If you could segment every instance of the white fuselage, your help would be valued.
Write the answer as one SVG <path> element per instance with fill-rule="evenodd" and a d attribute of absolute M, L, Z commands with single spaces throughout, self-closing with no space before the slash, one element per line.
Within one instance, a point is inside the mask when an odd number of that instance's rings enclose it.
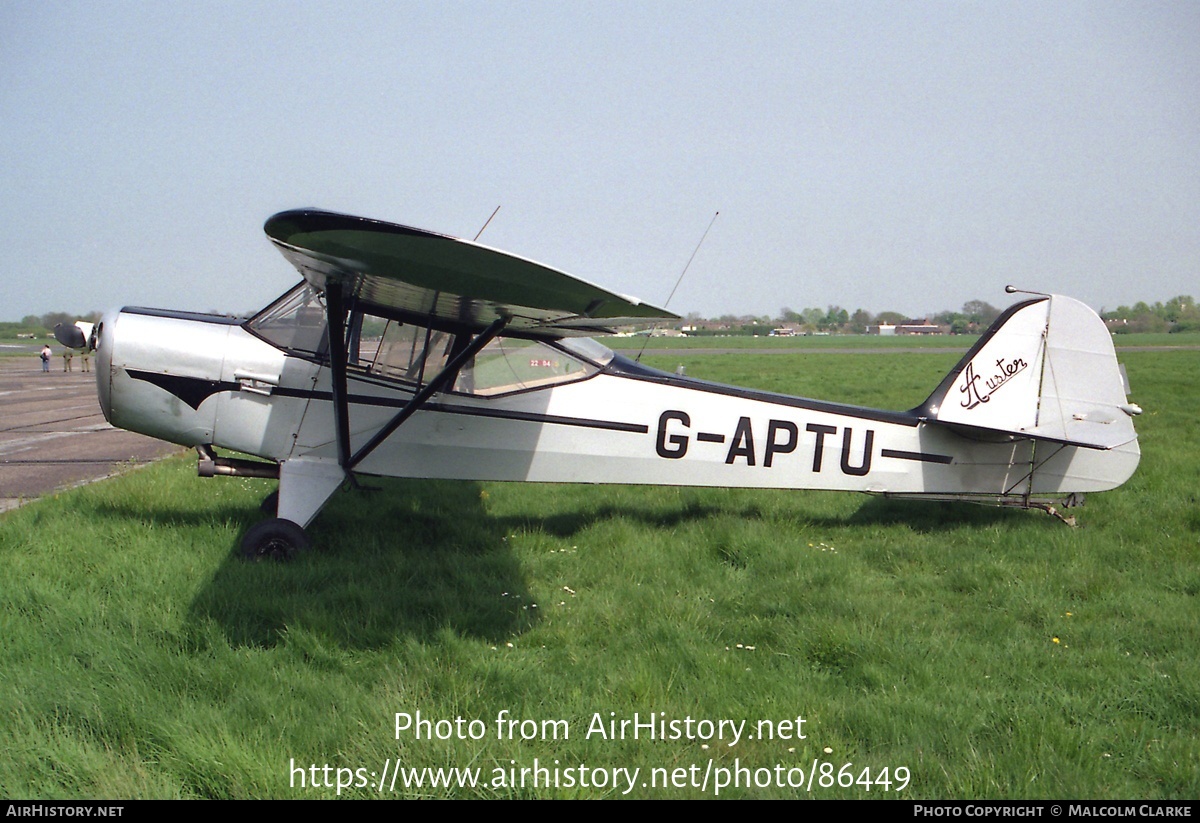
<path fill-rule="evenodd" d="M 1137 442 L 1105 451 L 1014 437 L 971 438 L 913 413 L 882 412 L 720 386 L 648 370 L 617 357 L 589 377 L 492 397 L 441 391 L 354 468 L 363 474 L 428 478 L 844 490 L 944 496 L 1056 496 L 1109 489 L 1125 481 L 1138 463 Z M 98 331 L 98 378 L 104 413 L 114 425 L 189 446 L 215 445 L 276 461 L 287 464 L 338 465 L 330 369 L 313 359 L 291 355 L 231 320 L 129 309 L 107 316 Z M 354 371 L 347 381 L 352 452 L 360 448 L 412 398 L 416 386 Z"/>

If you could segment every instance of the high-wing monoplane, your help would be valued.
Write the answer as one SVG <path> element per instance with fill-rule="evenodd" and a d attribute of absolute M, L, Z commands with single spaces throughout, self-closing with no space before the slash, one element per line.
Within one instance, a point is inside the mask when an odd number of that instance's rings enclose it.
<path fill-rule="evenodd" d="M 85 321 L 77 321 L 73 324 L 58 323 L 53 330 L 56 340 L 65 347 L 73 349 L 87 350 L 93 346 L 92 334 L 94 327 L 93 323 Z"/>
<path fill-rule="evenodd" d="M 1109 333 L 1092 309 L 1069 297 L 1030 293 L 1006 310 L 921 405 L 906 411 L 885 411 L 721 385 L 647 368 L 588 338 L 630 323 L 675 319 L 676 315 L 529 260 L 460 239 L 394 224 L 310 209 L 282 212 L 266 221 L 266 235 L 303 276 L 301 282 L 247 321 L 218 316 L 129 307 L 107 315 L 92 331 L 101 406 L 111 424 L 198 449 L 200 474 L 279 478 L 274 516 L 247 530 L 241 548 L 248 557 L 289 557 L 310 545 L 305 530 L 339 486 L 361 475 L 451 479 L 842 490 L 1048 509 L 1124 483 L 1140 460 L 1133 415 Z M 217 447 L 262 458 L 219 456 Z"/>

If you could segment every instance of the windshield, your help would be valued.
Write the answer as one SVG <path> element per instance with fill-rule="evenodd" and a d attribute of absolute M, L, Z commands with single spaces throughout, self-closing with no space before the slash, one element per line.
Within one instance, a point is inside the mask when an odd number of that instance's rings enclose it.
<path fill-rule="evenodd" d="M 311 356 L 319 356 L 324 352 L 326 320 L 325 308 L 320 295 L 306 282 L 302 282 L 260 312 L 245 324 L 247 328 L 283 350 Z"/>

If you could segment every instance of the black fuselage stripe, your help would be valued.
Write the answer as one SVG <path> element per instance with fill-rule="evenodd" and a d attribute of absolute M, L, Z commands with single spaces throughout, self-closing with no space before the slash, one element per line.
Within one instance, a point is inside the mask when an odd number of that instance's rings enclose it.
<path fill-rule="evenodd" d="M 649 433 L 648 425 L 586 418 L 558 416 L 511 410 L 458 407 L 428 402 L 423 409 L 445 413 L 571 426 L 641 434 Z M 802 399 L 795 403 L 782 402 L 789 398 L 753 392 L 740 393 L 731 388 L 700 384 L 684 384 L 685 388 L 767 401 L 771 403 L 907 425 L 917 425 L 920 421 L 904 413 L 878 412 L 833 404 L 828 405 Z M 131 370 L 127 370 L 131 377 L 153 383 L 181 398 L 194 408 L 213 393 L 239 390 L 241 384 Z M 350 405 L 404 408 L 409 402 L 409 398 L 376 396 L 349 393 L 347 398 Z M 924 462 L 949 463 L 953 460 L 950 456 L 884 449 L 881 456 Z M 333 402 L 332 392 L 274 387 L 270 393 L 279 396 Z M 700 433 L 698 439 L 709 442 L 724 442 L 724 437 L 714 433 Z"/>
<path fill-rule="evenodd" d="M 583 418 L 547 415 L 535 413 L 504 410 L 489 410 L 466 407 L 454 407 L 430 403 L 423 408 L 444 413 L 487 417 L 563 425 L 642 434 L 650 433 L 647 425 Z"/>
<path fill-rule="evenodd" d="M 431 402 L 424 405 L 421 409 L 445 413 L 571 426 L 632 433 L 646 434 L 650 431 L 647 425 L 595 419 L 560 416 L 510 410 L 450 406 L 445 404 Z M 349 394 L 348 399 L 350 404 L 400 408 L 407 405 L 408 398 L 392 398 L 355 394 Z M 274 395 L 332 401 L 332 393 L 316 391 L 285 388 L 274 389 Z"/>
<path fill-rule="evenodd" d="M 510 410 L 455 407 L 437 403 L 427 403 L 421 409 L 445 413 L 571 426 L 641 434 L 649 433 L 648 425 L 584 418 L 560 416 Z M 240 384 L 236 383 L 126 369 L 133 379 L 146 381 L 163 388 L 195 409 L 209 396 L 226 391 L 234 392 L 240 389 Z M 406 407 L 410 399 L 354 394 L 348 394 L 348 404 L 398 408 Z M 333 393 L 274 386 L 271 393 L 277 396 L 305 399 L 313 399 L 332 402 Z"/>
<path fill-rule="evenodd" d="M 913 452 L 909 451 L 884 448 L 881 451 L 881 456 L 912 461 L 945 464 L 950 464 L 953 460 L 952 456 L 928 453 Z"/>
<path fill-rule="evenodd" d="M 130 369 L 126 369 L 126 373 L 133 379 L 150 383 L 174 395 L 195 410 L 211 395 L 227 391 L 235 391 L 241 387 L 236 383 Z"/>

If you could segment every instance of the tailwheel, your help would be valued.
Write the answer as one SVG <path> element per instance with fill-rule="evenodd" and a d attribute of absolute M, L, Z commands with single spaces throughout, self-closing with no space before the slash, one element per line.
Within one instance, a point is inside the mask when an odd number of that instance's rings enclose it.
<path fill-rule="evenodd" d="M 303 528 L 290 520 L 279 518 L 274 518 L 259 523 L 249 529 L 242 540 L 241 551 L 243 558 L 250 561 L 274 560 L 283 562 L 291 560 L 312 547 L 309 539 Z"/>

